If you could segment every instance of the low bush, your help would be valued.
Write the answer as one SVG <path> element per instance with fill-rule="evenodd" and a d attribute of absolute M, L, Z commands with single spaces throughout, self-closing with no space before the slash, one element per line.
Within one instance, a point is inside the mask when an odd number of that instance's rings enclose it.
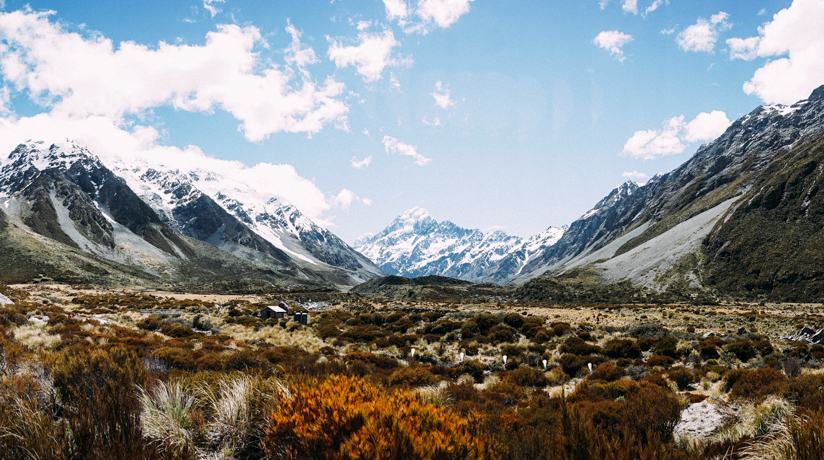
<path fill-rule="evenodd" d="M 646 361 L 647 366 L 652 367 L 658 367 L 669 368 L 676 360 L 669 356 L 656 355 L 652 355 L 654 356 L 649 357 Z"/>
<path fill-rule="evenodd" d="M 763 368 L 742 374 L 731 388 L 730 395 L 737 398 L 753 398 L 762 397 L 780 391 L 787 380 L 786 376 L 781 372 L 771 368 Z"/>
<path fill-rule="evenodd" d="M 507 374 L 506 378 L 519 386 L 528 387 L 544 387 L 548 385 L 549 381 L 543 372 L 535 368 L 521 367 L 511 371 Z"/>
<path fill-rule="evenodd" d="M 626 375 L 626 371 L 623 367 L 618 367 L 608 362 L 606 362 L 599 365 L 593 372 L 593 373 L 587 376 L 587 380 L 602 380 L 607 382 L 611 382 L 617 380 Z"/>
<path fill-rule="evenodd" d="M 639 357 L 641 354 L 641 348 L 636 343 L 631 340 L 623 339 L 613 339 L 606 343 L 604 348 L 604 352 L 608 357 L 616 359 L 621 358 L 630 358 L 634 359 Z"/>
<path fill-rule="evenodd" d="M 583 339 L 577 336 L 573 336 L 566 339 L 563 344 L 559 348 L 559 352 L 582 356 L 601 353 L 602 349 L 599 346 L 586 343 Z"/>
<path fill-rule="evenodd" d="M 752 342 L 748 340 L 745 341 L 733 342 L 726 345 L 726 350 L 734 354 L 737 358 L 743 362 L 746 362 L 755 357 L 756 353 L 756 349 L 752 346 Z"/>
<path fill-rule="evenodd" d="M 688 389 L 690 384 L 694 383 L 696 380 L 694 374 L 687 369 L 680 367 L 680 368 L 668 370 L 667 374 L 668 378 L 674 382 L 677 386 L 680 391 L 684 391 Z"/>

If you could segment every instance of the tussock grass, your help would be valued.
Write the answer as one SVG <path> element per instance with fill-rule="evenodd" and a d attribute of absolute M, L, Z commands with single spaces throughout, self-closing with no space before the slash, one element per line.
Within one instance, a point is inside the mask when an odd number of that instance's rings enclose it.
<path fill-rule="evenodd" d="M 18 327 L 14 329 L 14 338 L 17 343 L 28 347 L 33 350 L 38 349 L 50 350 L 55 348 L 60 343 L 61 337 L 58 335 L 53 335 L 48 333 L 48 325 L 27 324 Z"/>
<path fill-rule="evenodd" d="M 192 431 L 194 426 L 191 416 L 191 412 L 196 402 L 195 397 L 179 383 L 173 383 L 167 384 L 159 380 L 154 389 L 150 392 L 140 387 L 141 419 L 143 435 L 156 445 L 159 451 L 173 457 L 182 456 L 194 451 L 193 435 Z"/>

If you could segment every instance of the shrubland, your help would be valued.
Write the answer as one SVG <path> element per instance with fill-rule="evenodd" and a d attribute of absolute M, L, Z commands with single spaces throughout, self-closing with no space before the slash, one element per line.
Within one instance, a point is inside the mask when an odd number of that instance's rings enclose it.
<path fill-rule="evenodd" d="M 99 459 L 590 459 L 819 458 L 824 427 L 824 374 L 821 370 L 824 347 L 778 339 L 779 334 L 796 331 L 800 319 L 781 314 L 783 307 L 666 305 L 466 304 L 449 302 L 334 300 L 322 311 L 311 312 L 308 326 L 288 318 L 263 320 L 254 313 L 279 299 L 248 296 L 211 298 L 112 292 L 64 291 L 3 286 L 15 303 L 0 308 L 0 450 L 5 458 Z M 686 407 L 707 401 L 736 408 L 738 415 L 718 425 L 710 437 L 688 440 L 673 435 Z M 806 315 L 805 321 L 818 321 L 821 317 Z"/>

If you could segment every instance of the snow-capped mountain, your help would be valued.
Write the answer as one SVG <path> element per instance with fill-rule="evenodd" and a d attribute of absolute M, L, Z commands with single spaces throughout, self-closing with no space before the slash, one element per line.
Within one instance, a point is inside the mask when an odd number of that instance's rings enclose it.
<path fill-rule="evenodd" d="M 368 259 L 357 252 L 328 230 L 318 226 L 283 198 L 257 192 L 246 184 L 228 179 L 217 172 L 196 169 L 186 172 L 136 160 L 119 160 L 113 168 L 158 214 L 162 220 L 181 233 L 213 244 L 241 257 L 256 259 L 267 244 L 284 252 L 300 265 L 318 269 L 329 266 L 348 271 L 351 279 L 340 284 L 356 284 L 375 277 L 383 276 L 383 272 Z M 248 235 L 242 231 L 238 233 L 235 228 L 242 229 L 252 234 Z M 257 239 L 261 239 L 266 243 L 262 246 Z"/>
<path fill-rule="evenodd" d="M 186 175 L 152 166 L 143 161 L 106 158 L 112 169 L 85 148 L 70 142 L 51 144 L 30 141 L 17 147 L 7 158 L 0 160 L 0 206 L 4 218 L 13 224 L 18 239 L 34 238 L 47 246 L 56 242 L 98 259 L 82 262 L 91 267 L 104 261 L 138 269 L 149 275 L 171 278 L 202 279 L 231 273 L 251 275 L 260 270 L 262 278 L 293 279 L 340 284 L 356 284 L 383 274 L 380 269 L 329 232 L 316 226 L 295 208 L 273 196 L 261 196 L 242 183 L 229 183 L 213 172 L 197 170 Z M 72 267 L 63 270 L 88 272 L 64 261 Z M 210 272 L 208 266 L 219 267 Z"/>
<path fill-rule="evenodd" d="M 553 244 L 563 235 L 565 228 L 551 228 L 527 239 L 508 235 L 502 231 L 485 232 L 475 229 L 464 229 L 449 221 L 438 222 L 424 209 L 416 207 L 401 214 L 385 229 L 378 234 L 359 238 L 354 245 L 355 249 L 372 260 L 387 273 L 411 277 L 430 275 L 441 275 L 476 282 L 493 282 L 502 283 L 514 275 L 537 254 Z"/>
<path fill-rule="evenodd" d="M 705 274 L 712 280 L 722 265 L 731 285 L 740 285 L 747 276 L 763 278 L 766 286 L 783 276 L 797 283 L 810 277 L 817 278 L 817 271 L 809 270 L 818 252 L 790 256 L 799 249 L 797 244 L 779 252 L 770 251 L 770 247 L 780 247 L 786 241 L 765 238 L 760 234 L 772 229 L 788 229 L 784 235 L 790 242 L 804 231 L 790 232 L 796 210 L 786 210 L 769 222 L 764 217 L 796 199 L 788 191 L 804 183 L 803 197 L 799 201 L 803 207 L 814 203 L 821 171 L 816 159 L 820 155 L 813 146 L 824 138 L 824 90 L 824 85 L 812 92 L 811 96 L 790 106 L 778 105 L 761 106 L 731 124 L 721 136 L 698 149 L 690 159 L 671 172 L 657 175 L 643 186 L 628 182 L 614 190 L 590 211 L 574 222 L 560 240 L 530 262 L 515 281 L 521 283 L 542 275 L 592 264 L 606 281 L 626 280 L 661 290 L 675 282 L 700 287 Z M 775 190 L 768 206 L 758 210 L 758 215 L 746 215 L 771 187 Z M 735 270 L 741 261 L 750 259 L 764 251 L 758 262 L 740 273 Z M 774 265 L 788 257 L 786 275 L 775 268 L 764 269 L 767 260 Z M 789 165 L 806 161 L 802 173 L 793 172 Z M 804 208 L 803 219 L 817 218 Z M 748 248 L 731 255 L 731 248 Z M 734 233 L 730 228 L 737 219 L 739 224 Z"/>

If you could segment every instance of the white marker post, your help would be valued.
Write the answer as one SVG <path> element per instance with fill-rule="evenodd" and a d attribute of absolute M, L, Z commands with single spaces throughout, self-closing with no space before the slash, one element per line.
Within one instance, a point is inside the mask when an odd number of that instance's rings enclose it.
<path fill-rule="evenodd" d="M 411 351 L 411 358 L 414 358 L 415 352 L 415 348 L 412 348 Z M 591 369 L 591 364 L 590 367 Z"/>
<path fill-rule="evenodd" d="M 503 356 L 503 360 L 504 366 L 505 366 L 507 362 L 507 356 L 505 355 Z"/>
<path fill-rule="evenodd" d="M 547 360 L 545 359 L 541 362 L 543 362 L 543 367 L 545 371 L 547 368 Z"/>
<path fill-rule="evenodd" d="M 461 363 L 464 361 L 464 354 L 462 351 L 459 356 L 459 359 Z"/>
<path fill-rule="evenodd" d="M 588 363 L 588 367 L 590 374 L 593 372 L 592 369 L 592 363 Z"/>

